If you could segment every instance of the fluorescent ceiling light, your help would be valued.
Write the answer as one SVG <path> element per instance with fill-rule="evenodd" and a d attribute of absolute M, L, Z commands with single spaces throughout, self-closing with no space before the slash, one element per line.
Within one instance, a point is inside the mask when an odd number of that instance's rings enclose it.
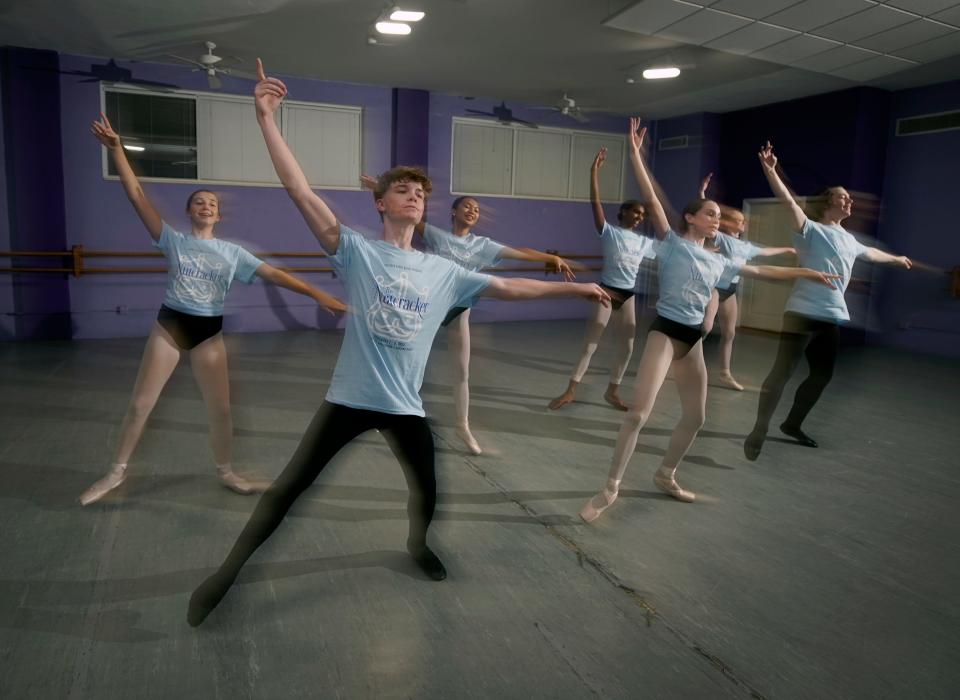
<path fill-rule="evenodd" d="M 396 7 L 390 14 L 389 19 L 396 22 L 419 22 L 425 15 L 423 11 L 405 10 Z"/>
<path fill-rule="evenodd" d="M 411 31 L 411 27 L 407 24 L 396 22 L 380 21 L 375 24 L 376 31 L 382 34 L 395 35 L 408 35 Z"/>
<path fill-rule="evenodd" d="M 642 74 L 644 79 L 652 80 L 674 78 L 680 74 L 680 69 L 675 67 L 665 67 L 661 68 L 657 68 L 645 69 Z"/>
<path fill-rule="evenodd" d="M 145 147 L 141 146 L 132 145 L 124 144 L 124 149 L 136 152 L 140 152 L 145 151 Z"/>

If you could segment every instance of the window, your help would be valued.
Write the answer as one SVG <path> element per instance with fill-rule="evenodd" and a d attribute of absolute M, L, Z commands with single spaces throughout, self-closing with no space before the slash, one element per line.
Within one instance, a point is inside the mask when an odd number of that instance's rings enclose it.
<path fill-rule="evenodd" d="M 608 151 L 604 166 L 600 171 L 600 197 L 606 201 L 621 201 L 625 139 L 622 135 L 541 127 L 537 129 L 492 123 L 488 121 L 454 117 L 453 122 L 451 189 L 454 194 L 464 194 L 588 201 L 590 184 L 589 169 L 599 149 L 605 145 Z"/>
<path fill-rule="evenodd" d="M 161 94 L 126 86 L 105 86 L 103 93 L 105 112 L 128 147 L 127 155 L 137 172 L 145 178 L 185 180 L 201 182 L 268 185 L 279 184 L 256 119 L 252 97 L 222 94 L 174 92 Z M 286 102 L 276 114 L 278 125 L 313 187 L 359 189 L 361 146 L 361 107 L 295 102 Z M 105 175 L 117 176 L 112 162 L 104 152 Z"/>

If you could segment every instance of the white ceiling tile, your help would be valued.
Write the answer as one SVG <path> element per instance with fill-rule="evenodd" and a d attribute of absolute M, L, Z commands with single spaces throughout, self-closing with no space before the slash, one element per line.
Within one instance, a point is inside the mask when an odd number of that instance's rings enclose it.
<path fill-rule="evenodd" d="M 886 4 L 905 10 L 926 16 L 947 8 L 958 4 L 956 0 L 886 0 Z"/>
<path fill-rule="evenodd" d="M 790 64 L 801 59 L 838 47 L 838 42 L 831 41 L 808 35 L 801 34 L 795 37 L 756 52 L 749 55 L 753 58 L 757 58 L 777 63 Z"/>
<path fill-rule="evenodd" d="M 806 31 L 816 28 L 869 9 L 876 6 L 874 2 L 867 0 L 804 0 L 795 5 L 765 18 L 770 23 L 802 31 Z"/>
<path fill-rule="evenodd" d="M 894 53 L 898 56 L 924 63 L 928 63 L 960 54 L 960 33 L 956 32 L 917 45 L 898 50 Z"/>
<path fill-rule="evenodd" d="M 670 0 L 643 0 L 627 8 L 604 21 L 603 25 L 643 34 L 652 34 L 665 27 L 699 10 L 701 6 Z"/>
<path fill-rule="evenodd" d="M 798 34 L 794 31 L 761 22 L 756 22 L 706 44 L 708 48 L 744 55 L 749 54 L 776 43 L 781 42 Z"/>
<path fill-rule="evenodd" d="M 929 40 L 955 31 L 951 27 L 924 19 L 919 19 L 912 22 L 856 41 L 856 45 L 886 53 L 902 48 L 924 42 Z"/>
<path fill-rule="evenodd" d="M 832 75 L 858 81 L 867 81 L 908 68 L 913 67 L 917 64 L 887 56 L 876 56 L 864 61 L 829 72 Z"/>
<path fill-rule="evenodd" d="M 874 52 L 847 45 L 845 45 L 790 63 L 794 67 L 821 72 L 831 72 L 852 64 L 857 63 L 876 56 Z"/>
<path fill-rule="evenodd" d="M 873 8 L 817 29 L 814 33 L 818 36 L 834 39 L 845 42 L 855 42 L 859 39 L 876 34 L 900 25 L 906 24 L 915 20 L 913 15 L 886 6 L 878 5 Z"/>
<path fill-rule="evenodd" d="M 960 27 L 960 4 L 957 4 L 955 7 L 942 11 L 932 15 L 932 19 L 950 24 L 955 26 Z"/>
<path fill-rule="evenodd" d="M 719 0 L 709 5 L 710 8 L 729 12 L 756 19 L 761 19 L 780 10 L 795 4 L 798 0 Z"/>
<path fill-rule="evenodd" d="M 657 36 L 679 41 L 696 44 L 703 44 L 723 35 L 734 31 L 752 23 L 751 20 L 727 13 L 704 9 L 685 18 L 657 32 Z"/>

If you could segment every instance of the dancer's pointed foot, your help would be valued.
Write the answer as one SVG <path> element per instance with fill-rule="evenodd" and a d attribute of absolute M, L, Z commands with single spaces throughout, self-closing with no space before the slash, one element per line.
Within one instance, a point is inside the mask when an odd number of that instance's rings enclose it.
<path fill-rule="evenodd" d="M 603 397 L 605 401 L 619 410 L 624 411 L 629 411 L 629 406 L 622 401 L 619 395 L 619 384 L 614 384 L 610 383 Z"/>
<path fill-rule="evenodd" d="M 818 447 L 818 443 L 811 437 L 804 432 L 798 427 L 791 426 L 784 422 L 780 427 L 781 432 L 786 435 L 795 439 L 800 444 L 807 447 L 816 448 Z"/>
<path fill-rule="evenodd" d="M 467 424 L 462 424 L 455 427 L 457 435 L 465 445 L 470 453 L 474 455 L 478 455 L 482 454 L 482 449 L 472 434 Z"/>
<path fill-rule="evenodd" d="M 690 503 L 694 502 L 696 497 L 694 493 L 681 488 L 675 479 L 675 469 L 665 469 L 661 467 L 653 476 L 653 483 L 664 493 L 680 501 Z"/>
<path fill-rule="evenodd" d="M 743 446 L 744 454 L 747 460 L 752 461 L 756 461 L 762 449 L 766 434 L 755 429 L 747 436 Z"/>
<path fill-rule="evenodd" d="M 189 626 L 198 627 L 217 606 L 229 590 L 232 581 L 219 572 L 204 580 L 192 594 L 189 602 L 187 619 Z"/>
<path fill-rule="evenodd" d="M 418 547 L 412 547 L 408 545 L 408 551 L 421 570 L 431 579 L 437 581 L 442 581 L 448 576 L 445 568 L 439 558 L 430 548 L 425 545 Z"/>
<path fill-rule="evenodd" d="M 729 371 L 721 372 L 717 377 L 717 383 L 721 386 L 737 391 L 743 391 L 744 387 L 734 379 Z"/>
<path fill-rule="evenodd" d="M 118 487 L 125 481 L 127 464 L 114 464 L 104 476 L 93 484 L 80 496 L 79 501 L 81 505 L 86 506 L 98 501 L 109 492 Z"/>
<path fill-rule="evenodd" d="M 235 473 L 229 465 L 218 465 L 217 472 L 220 483 L 225 487 L 237 493 L 244 495 L 248 495 L 265 492 L 270 487 L 270 482 L 265 480 L 251 479 L 246 478 Z"/>
<path fill-rule="evenodd" d="M 585 522 L 590 523 L 597 519 L 618 497 L 619 486 L 620 482 L 613 480 L 608 480 L 607 486 L 600 492 L 587 501 L 580 511 L 579 515 Z"/>
<path fill-rule="evenodd" d="M 556 410 L 573 402 L 574 400 L 574 394 L 568 391 L 550 401 L 548 405 L 549 409 Z"/>

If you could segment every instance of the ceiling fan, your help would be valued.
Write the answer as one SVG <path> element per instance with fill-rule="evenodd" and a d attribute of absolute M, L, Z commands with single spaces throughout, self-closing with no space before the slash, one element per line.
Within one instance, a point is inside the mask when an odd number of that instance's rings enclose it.
<path fill-rule="evenodd" d="M 122 83 L 130 85 L 140 85 L 160 90 L 177 88 L 174 84 L 134 78 L 132 71 L 117 64 L 114 59 L 110 59 L 104 64 L 91 63 L 89 70 L 58 70 L 59 74 L 79 76 L 84 79 L 77 80 L 81 83 L 103 82 L 112 83 Z"/>
<path fill-rule="evenodd" d="M 229 75 L 234 75 L 251 79 L 255 79 L 252 73 L 240 70 L 234 67 L 228 68 L 222 67 L 226 61 L 233 63 L 243 62 L 241 58 L 236 56 L 221 57 L 214 54 L 216 46 L 214 42 L 207 41 L 203 43 L 208 51 L 202 54 L 195 59 L 186 58 L 173 54 L 166 54 L 170 57 L 193 66 L 195 71 L 202 71 L 206 73 L 208 84 L 212 89 L 218 89 L 223 85 L 218 74 Z"/>
<path fill-rule="evenodd" d="M 589 118 L 584 114 L 573 98 L 564 93 L 554 106 L 553 110 L 571 118 L 579 122 L 584 123 L 589 122 Z"/>
<path fill-rule="evenodd" d="M 494 106 L 490 112 L 471 109 L 466 109 L 466 113 L 495 117 L 499 123 L 508 125 L 515 123 L 522 124 L 531 128 L 539 128 L 535 123 L 525 120 L 513 116 L 512 110 L 505 105 L 504 101 L 498 106 Z"/>

